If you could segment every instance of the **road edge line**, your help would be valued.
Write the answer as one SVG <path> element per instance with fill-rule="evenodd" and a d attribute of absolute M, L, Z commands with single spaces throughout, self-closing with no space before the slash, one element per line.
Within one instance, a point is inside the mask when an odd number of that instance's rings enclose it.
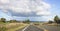
<path fill-rule="evenodd" d="M 22 31 L 24 31 L 31 25 L 29 25 L 25 27 Z"/>

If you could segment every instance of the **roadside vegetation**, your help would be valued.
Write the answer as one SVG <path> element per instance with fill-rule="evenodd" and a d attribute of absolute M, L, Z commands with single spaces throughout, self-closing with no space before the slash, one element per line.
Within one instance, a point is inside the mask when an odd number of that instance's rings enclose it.
<path fill-rule="evenodd" d="M 57 16 L 54 17 L 54 22 L 58 24 L 60 24 L 60 18 Z"/>
<path fill-rule="evenodd" d="M 19 29 L 21 29 L 28 25 L 30 22 L 30 20 L 28 19 L 24 21 L 22 21 L 12 20 L 6 21 L 6 19 L 4 18 L 0 18 L 0 31 L 15 31 Z"/>
<path fill-rule="evenodd" d="M 56 26 L 60 24 L 60 20 L 59 16 L 56 15 L 53 20 L 55 21 L 49 20 L 47 24 L 49 25 L 53 25 Z"/>
<path fill-rule="evenodd" d="M 38 26 L 39 25 L 50 25 L 55 26 L 59 25 L 60 27 L 60 20 L 59 16 L 56 15 L 53 20 L 54 21 L 50 20 L 47 22 L 37 23 L 35 23 L 33 24 Z"/>
<path fill-rule="evenodd" d="M 36 23 L 33 25 L 36 26 L 39 28 L 43 29 L 45 31 L 60 31 L 60 20 L 59 16 L 56 15 L 53 20 L 54 21 L 50 20 L 48 22 Z"/>

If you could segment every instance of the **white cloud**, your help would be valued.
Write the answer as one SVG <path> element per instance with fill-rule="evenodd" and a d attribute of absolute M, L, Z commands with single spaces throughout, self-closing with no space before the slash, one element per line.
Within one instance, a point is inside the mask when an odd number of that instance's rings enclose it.
<path fill-rule="evenodd" d="M 51 5 L 47 3 L 42 0 L 0 0 L 0 9 L 4 9 L 5 13 L 6 12 L 9 10 L 6 11 L 6 9 L 11 9 L 11 11 L 18 13 L 28 14 L 32 12 L 35 12 L 37 16 L 38 15 L 49 15 L 50 14 L 49 10 L 51 7 Z"/>
<path fill-rule="evenodd" d="M 5 3 L 9 3 L 9 0 L 0 0 L 0 3 L 7 4 Z"/>
<path fill-rule="evenodd" d="M 46 16 L 50 15 L 50 12 L 46 11 L 41 11 L 43 12 L 38 12 L 35 14 L 39 15 Z"/>

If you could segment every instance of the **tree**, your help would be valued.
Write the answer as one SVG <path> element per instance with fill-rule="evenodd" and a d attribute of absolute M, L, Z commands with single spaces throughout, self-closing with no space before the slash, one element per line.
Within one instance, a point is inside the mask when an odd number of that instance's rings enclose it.
<path fill-rule="evenodd" d="M 28 20 L 27 18 L 26 22 L 30 22 L 29 18 Z"/>
<path fill-rule="evenodd" d="M 50 20 L 47 22 L 50 23 L 50 24 L 54 22 Z"/>
<path fill-rule="evenodd" d="M 5 23 L 6 21 L 6 19 L 5 18 L 1 18 L 0 21 Z"/>
<path fill-rule="evenodd" d="M 60 21 L 59 17 L 56 15 L 54 18 L 54 22 L 59 23 Z"/>
<path fill-rule="evenodd" d="M 10 20 L 10 22 L 18 22 L 15 20 Z"/>
<path fill-rule="evenodd" d="M 30 20 L 28 19 L 24 21 L 22 22 L 24 23 L 30 23 Z"/>

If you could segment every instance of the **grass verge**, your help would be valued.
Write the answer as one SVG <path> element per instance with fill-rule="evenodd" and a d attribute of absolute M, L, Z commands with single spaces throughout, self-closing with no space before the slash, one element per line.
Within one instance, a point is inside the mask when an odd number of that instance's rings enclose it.
<path fill-rule="evenodd" d="M 24 28 L 26 25 L 29 25 L 27 24 L 23 24 L 17 27 L 6 30 L 7 31 L 16 31 L 16 30 Z"/>

